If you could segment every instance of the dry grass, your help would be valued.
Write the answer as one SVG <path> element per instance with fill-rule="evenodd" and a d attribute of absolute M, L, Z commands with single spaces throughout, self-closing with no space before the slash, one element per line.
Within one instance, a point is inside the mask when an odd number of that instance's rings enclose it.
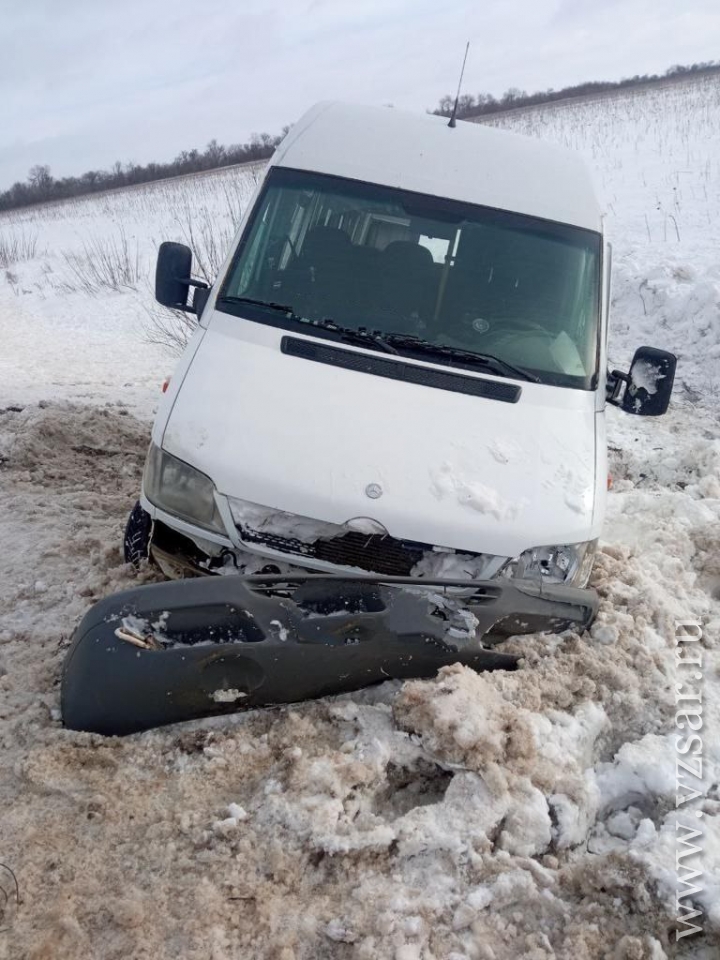
<path fill-rule="evenodd" d="M 145 306 L 146 320 L 144 327 L 144 338 L 147 343 L 158 345 L 177 355 L 181 354 L 198 325 L 198 319 L 196 315 L 182 311 L 169 309 L 158 306 Z"/>
<path fill-rule="evenodd" d="M 62 257 L 68 271 L 69 279 L 62 284 L 67 292 L 83 291 L 91 296 L 108 289 L 118 291 L 125 289 L 136 289 L 142 273 L 137 242 L 133 249 L 122 227 L 116 237 L 104 237 L 94 236 L 84 243 L 82 252 L 63 252 Z"/>
<path fill-rule="evenodd" d="M 37 246 L 37 234 L 27 234 L 23 231 L 18 234 L 14 232 L 0 235 L 0 268 L 6 269 L 16 263 L 34 259 L 38 253 Z"/>

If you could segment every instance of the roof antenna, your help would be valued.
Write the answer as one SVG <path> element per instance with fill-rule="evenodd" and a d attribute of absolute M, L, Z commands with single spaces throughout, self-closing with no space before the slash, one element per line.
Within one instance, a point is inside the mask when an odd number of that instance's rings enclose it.
<path fill-rule="evenodd" d="M 469 40 L 467 43 L 457 91 L 452 113 L 448 125 L 451 129 L 456 127 L 456 116 L 461 87 L 469 48 Z"/>

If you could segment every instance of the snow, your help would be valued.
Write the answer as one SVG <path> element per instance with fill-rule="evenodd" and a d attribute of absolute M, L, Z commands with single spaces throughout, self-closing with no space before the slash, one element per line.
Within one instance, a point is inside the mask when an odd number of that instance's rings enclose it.
<path fill-rule="evenodd" d="M 521 514 L 527 505 L 527 500 L 508 501 L 496 490 L 476 480 L 463 477 L 459 469 L 446 461 L 431 479 L 433 492 L 439 501 L 452 496 L 461 504 L 479 513 L 490 516 L 499 522 L 516 519 Z"/>
<path fill-rule="evenodd" d="M 89 403 L 122 402 L 144 418 L 152 413 L 163 380 L 175 364 L 172 354 L 148 340 L 158 335 L 157 318 L 163 314 L 153 300 L 152 286 L 157 248 L 162 241 L 195 242 L 195 272 L 208 277 L 219 266 L 259 174 L 251 165 L 189 180 L 181 179 L 0 214 L 0 252 L 4 241 L 24 240 L 26 247 L 34 241 L 35 257 L 5 265 L 0 255 L 0 406 L 56 398 Z"/>
<path fill-rule="evenodd" d="M 229 804 L 227 809 L 229 816 L 239 822 L 247 819 L 248 814 L 243 807 L 235 803 Z"/>
<path fill-rule="evenodd" d="M 231 221 L 225 197 L 237 170 L 0 217 L 0 230 L 37 234 L 37 255 L 0 271 L 0 849 L 0 859 L 17 873 L 22 903 L 0 897 L 7 957 L 165 957 L 303 960 L 316 957 L 407 960 L 498 960 L 711 958 L 720 946 L 720 433 L 717 407 L 720 366 L 720 81 L 704 79 L 582 104 L 542 108 L 493 121 L 578 148 L 590 159 L 605 197 L 615 263 L 610 363 L 624 371 L 642 342 L 679 353 L 675 398 L 666 417 L 646 420 L 610 410 L 608 424 L 613 491 L 592 582 L 601 597 L 599 618 L 589 634 L 512 639 L 500 648 L 524 656 L 520 671 L 479 675 L 454 665 L 433 680 L 391 683 L 354 695 L 191 723 L 118 740 L 64 731 L 59 723 L 58 678 L 72 630 L 96 598 L 155 579 L 153 570 L 132 571 L 122 563 L 120 545 L 124 519 L 137 493 L 152 412 L 172 357 L 142 341 L 151 292 L 145 287 L 65 292 L 72 279 L 64 253 L 82 255 L 94 237 L 117 240 L 121 223 L 147 277 L 156 242 L 182 238 L 184 212 L 216 212 L 219 239 Z M 677 758 L 695 763 L 695 750 L 678 754 L 675 691 L 681 682 L 702 692 L 701 780 L 685 772 L 678 791 Z M 701 832 L 680 876 L 702 869 L 692 896 L 705 932 L 676 942 L 678 823 Z M 698 665 L 676 664 L 676 621 L 703 622 Z M 456 554 L 436 552 L 423 559 L 431 576 L 468 562 Z M 463 493 L 487 509 L 508 507 L 469 478 Z M 500 465 L 523 455 L 505 440 L 490 452 Z M 694 786 L 702 796 L 675 807 Z"/>
<path fill-rule="evenodd" d="M 247 694 L 234 688 L 229 688 L 227 689 L 217 689 L 210 694 L 210 698 L 217 703 L 233 703 L 247 696 Z"/>
<path fill-rule="evenodd" d="M 649 395 L 657 394 L 658 384 L 664 377 L 661 371 L 661 367 L 646 361 L 639 361 L 631 368 L 631 380 L 632 386 L 636 389 L 645 389 Z"/>

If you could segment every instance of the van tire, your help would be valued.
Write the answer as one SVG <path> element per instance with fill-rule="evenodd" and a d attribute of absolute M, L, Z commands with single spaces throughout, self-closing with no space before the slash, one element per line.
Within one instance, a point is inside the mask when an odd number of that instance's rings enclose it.
<path fill-rule="evenodd" d="M 149 548 L 152 525 L 152 518 L 142 507 L 138 500 L 129 514 L 125 530 L 123 544 L 124 558 L 126 563 L 130 563 L 137 568 L 142 561 L 149 559 Z"/>

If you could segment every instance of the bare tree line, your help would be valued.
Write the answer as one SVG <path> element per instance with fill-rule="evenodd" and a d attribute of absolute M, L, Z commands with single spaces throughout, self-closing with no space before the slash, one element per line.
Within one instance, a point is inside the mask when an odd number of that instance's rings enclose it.
<path fill-rule="evenodd" d="M 0 212 L 60 199 L 64 199 L 120 187 L 145 183 L 169 177 L 209 170 L 224 166 L 269 158 L 287 131 L 287 126 L 280 135 L 254 134 L 248 143 L 222 146 L 213 138 L 202 152 L 197 149 L 184 150 L 172 161 L 165 163 L 149 163 L 145 165 L 116 162 L 111 170 L 91 170 L 77 177 L 54 178 L 49 166 L 39 164 L 32 167 L 25 182 L 18 182 L 0 194 Z M 458 102 L 457 118 L 469 118 L 498 112 L 516 107 L 529 106 L 570 98 L 605 93 L 689 75 L 720 73 L 720 61 L 709 61 L 685 66 L 675 65 L 662 74 L 638 75 L 615 82 L 595 81 L 567 87 L 558 90 L 550 89 L 530 94 L 515 87 L 508 89 L 499 99 L 487 93 L 461 95 Z M 454 96 L 444 95 L 431 113 L 447 117 L 453 112 Z"/>
<path fill-rule="evenodd" d="M 457 118 L 467 118 L 490 114 L 521 106 L 530 106 L 565 99 L 615 91 L 640 85 L 678 78 L 688 75 L 720 73 L 720 63 L 715 60 L 686 66 L 675 65 L 662 74 L 638 75 L 615 82 L 606 81 L 587 82 L 558 90 L 550 89 L 530 94 L 515 87 L 509 89 L 499 99 L 487 93 L 461 95 L 458 102 Z M 455 98 L 451 95 L 446 95 L 441 98 L 437 107 L 430 112 L 437 115 L 451 116 Z"/>
<path fill-rule="evenodd" d="M 116 162 L 111 170 L 91 170 L 77 177 L 53 178 L 50 166 L 37 164 L 31 168 L 26 182 L 17 182 L 5 192 L 0 192 L 0 212 L 59 199 L 64 199 L 120 187 L 135 185 L 175 176 L 203 171 L 234 164 L 264 159 L 270 156 L 289 128 L 285 128 L 280 136 L 272 136 L 266 133 L 254 134 L 249 142 L 237 145 L 223 146 L 214 139 L 210 141 L 203 152 L 196 149 L 182 151 L 175 159 L 167 163 L 149 163 L 145 165 Z"/>

